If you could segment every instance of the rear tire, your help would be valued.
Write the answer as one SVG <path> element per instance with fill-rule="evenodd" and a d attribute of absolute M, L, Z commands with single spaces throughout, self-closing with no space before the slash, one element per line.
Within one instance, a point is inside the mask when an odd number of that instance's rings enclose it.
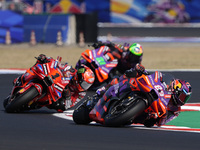
<path fill-rule="evenodd" d="M 146 104 L 144 100 L 142 99 L 136 99 L 138 100 L 133 100 L 135 101 L 126 107 L 121 108 L 123 109 L 117 110 L 118 103 L 116 106 L 116 103 L 112 103 L 114 104 L 110 107 L 109 112 L 106 116 L 105 119 L 105 126 L 110 126 L 114 127 L 123 126 L 129 124 L 130 124 L 131 120 L 133 120 L 141 113 L 145 110 L 146 106 Z"/>
<path fill-rule="evenodd" d="M 30 102 L 32 100 L 39 94 L 37 90 L 34 86 L 32 86 L 23 93 L 17 96 L 9 103 L 9 100 L 6 107 L 5 105 L 5 110 L 7 113 L 11 113 L 18 112 L 22 111 L 23 106 Z"/>
<path fill-rule="evenodd" d="M 77 124 L 82 124 L 86 125 L 90 123 L 92 121 L 89 117 L 89 112 L 90 112 L 88 108 L 84 102 L 83 104 L 82 104 L 74 110 L 73 115 L 73 121 Z"/>

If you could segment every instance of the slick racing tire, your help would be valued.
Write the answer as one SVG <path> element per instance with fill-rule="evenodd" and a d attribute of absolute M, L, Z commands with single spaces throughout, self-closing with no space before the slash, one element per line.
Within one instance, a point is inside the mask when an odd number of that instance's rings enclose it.
<path fill-rule="evenodd" d="M 4 98 L 3 105 L 5 109 L 9 101 L 10 97 L 10 94 L 5 100 Z"/>
<path fill-rule="evenodd" d="M 5 105 L 5 110 L 7 113 L 11 113 L 18 112 L 22 111 L 23 106 L 30 102 L 32 100 L 39 94 L 37 90 L 34 86 L 32 86 L 23 93 L 19 95 L 18 95 L 11 101 L 9 103 L 9 100 L 6 107 Z"/>
<path fill-rule="evenodd" d="M 73 115 L 73 121 L 77 124 L 82 124 L 86 125 L 90 123 L 91 121 L 91 119 L 89 117 L 89 112 L 90 112 L 88 108 L 85 104 L 82 104 L 74 110 Z"/>
<path fill-rule="evenodd" d="M 107 115 L 105 117 L 105 126 L 116 127 L 123 126 L 129 124 L 130 124 L 130 122 L 145 110 L 146 106 L 146 104 L 144 100 L 142 99 L 139 99 L 135 100 L 129 105 L 121 107 L 119 107 L 119 104 L 115 102 L 112 104 L 109 110 Z"/>

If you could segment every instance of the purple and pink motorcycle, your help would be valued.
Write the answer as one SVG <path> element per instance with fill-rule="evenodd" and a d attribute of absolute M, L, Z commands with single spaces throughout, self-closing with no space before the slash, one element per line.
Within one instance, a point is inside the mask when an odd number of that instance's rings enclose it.
<path fill-rule="evenodd" d="M 91 49 L 86 49 L 85 51 L 81 53 L 81 56 L 77 63 L 75 67 L 77 69 L 83 64 L 90 68 L 94 73 L 95 75 L 95 81 L 93 85 L 92 85 L 90 89 L 94 89 L 95 90 L 102 86 L 107 84 L 112 80 L 114 76 L 119 75 L 120 75 L 116 68 L 117 68 L 118 63 L 118 59 L 114 59 L 112 55 L 111 57 L 108 52 L 110 49 L 111 44 L 109 43 L 107 44 L 103 44 L 100 46 L 93 44 L 94 49 L 90 50 Z"/>
<path fill-rule="evenodd" d="M 169 83 L 174 80 L 173 76 L 169 74 L 163 74 L 157 71 L 151 75 L 147 74 L 144 74 L 139 77 L 131 78 L 122 81 L 112 86 L 104 93 L 102 97 L 95 96 L 89 97 L 73 111 L 73 119 L 76 124 L 88 124 L 93 121 L 101 124 L 105 126 L 112 126 L 116 127 L 120 126 L 129 125 L 133 123 L 138 123 L 143 124 L 147 127 L 152 127 L 157 121 L 161 117 L 166 114 L 167 106 L 171 97 L 171 92 L 167 90 Z"/>
<path fill-rule="evenodd" d="M 170 1 L 165 1 L 161 3 L 157 4 L 153 4 L 149 6 L 148 6 L 147 10 L 148 9 L 150 13 L 149 14 L 144 20 L 145 22 L 160 23 L 186 23 L 190 21 L 190 17 L 188 13 L 184 10 L 184 5 L 180 2 L 175 1 L 177 0 L 168 0 Z"/>

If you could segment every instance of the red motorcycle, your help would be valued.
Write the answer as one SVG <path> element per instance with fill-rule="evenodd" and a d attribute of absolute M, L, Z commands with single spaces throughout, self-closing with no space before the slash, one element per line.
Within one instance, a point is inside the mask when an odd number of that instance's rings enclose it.
<path fill-rule="evenodd" d="M 49 108 L 54 108 L 58 110 L 63 108 L 56 108 L 56 106 L 59 106 L 59 103 L 63 102 L 62 100 L 64 97 L 65 90 L 70 81 L 70 78 L 65 78 L 62 73 L 58 66 L 58 63 L 60 63 L 62 58 L 58 56 L 56 60 L 52 58 L 50 59 L 42 58 L 42 55 L 38 56 L 40 57 L 35 57 L 37 60 L 36 64 L 25 72 L 25 73 L 14 80 L 14 83 L 13 88 L 10 95 L 5 99 L 3 104 L 6 112 L 11 113 L 17 112 L 21 112 L 26 110 L 37 109 L 46 106 Z"/>

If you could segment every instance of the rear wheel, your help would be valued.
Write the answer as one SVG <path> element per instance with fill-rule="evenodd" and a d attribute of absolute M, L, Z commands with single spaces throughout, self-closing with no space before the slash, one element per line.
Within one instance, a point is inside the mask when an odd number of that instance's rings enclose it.
<path fill-rule="evenodd" d="M 7 100 L 7 106 L 5 106 L 5 108 L 6 112 L 10 113 L 19 112 L 23 110 L 23 106 L 27 105 L 27 104 L 32 100 L 39 94 L 37 90 L 34 86 L 32 86 L 23 93 L 19 95 L 18 96 L 17 94 L 15 98 L 11 100 Z"/>
<path fill-rule="evenodd" d="M 110 108 L 108 113 L 105 118 L 105 126 L 114 126 L 112 127 L 122 126 L 128 124 L 130 124 L 131 120 L 132 120 L 137 117 L 140 113 L 144 111 L 146 107 L 146 104 L 144 100 L 142 99 L 137 99 L 132 102 L 126 105 L 124 105 L 121 103 L 114 102 Z"/>

